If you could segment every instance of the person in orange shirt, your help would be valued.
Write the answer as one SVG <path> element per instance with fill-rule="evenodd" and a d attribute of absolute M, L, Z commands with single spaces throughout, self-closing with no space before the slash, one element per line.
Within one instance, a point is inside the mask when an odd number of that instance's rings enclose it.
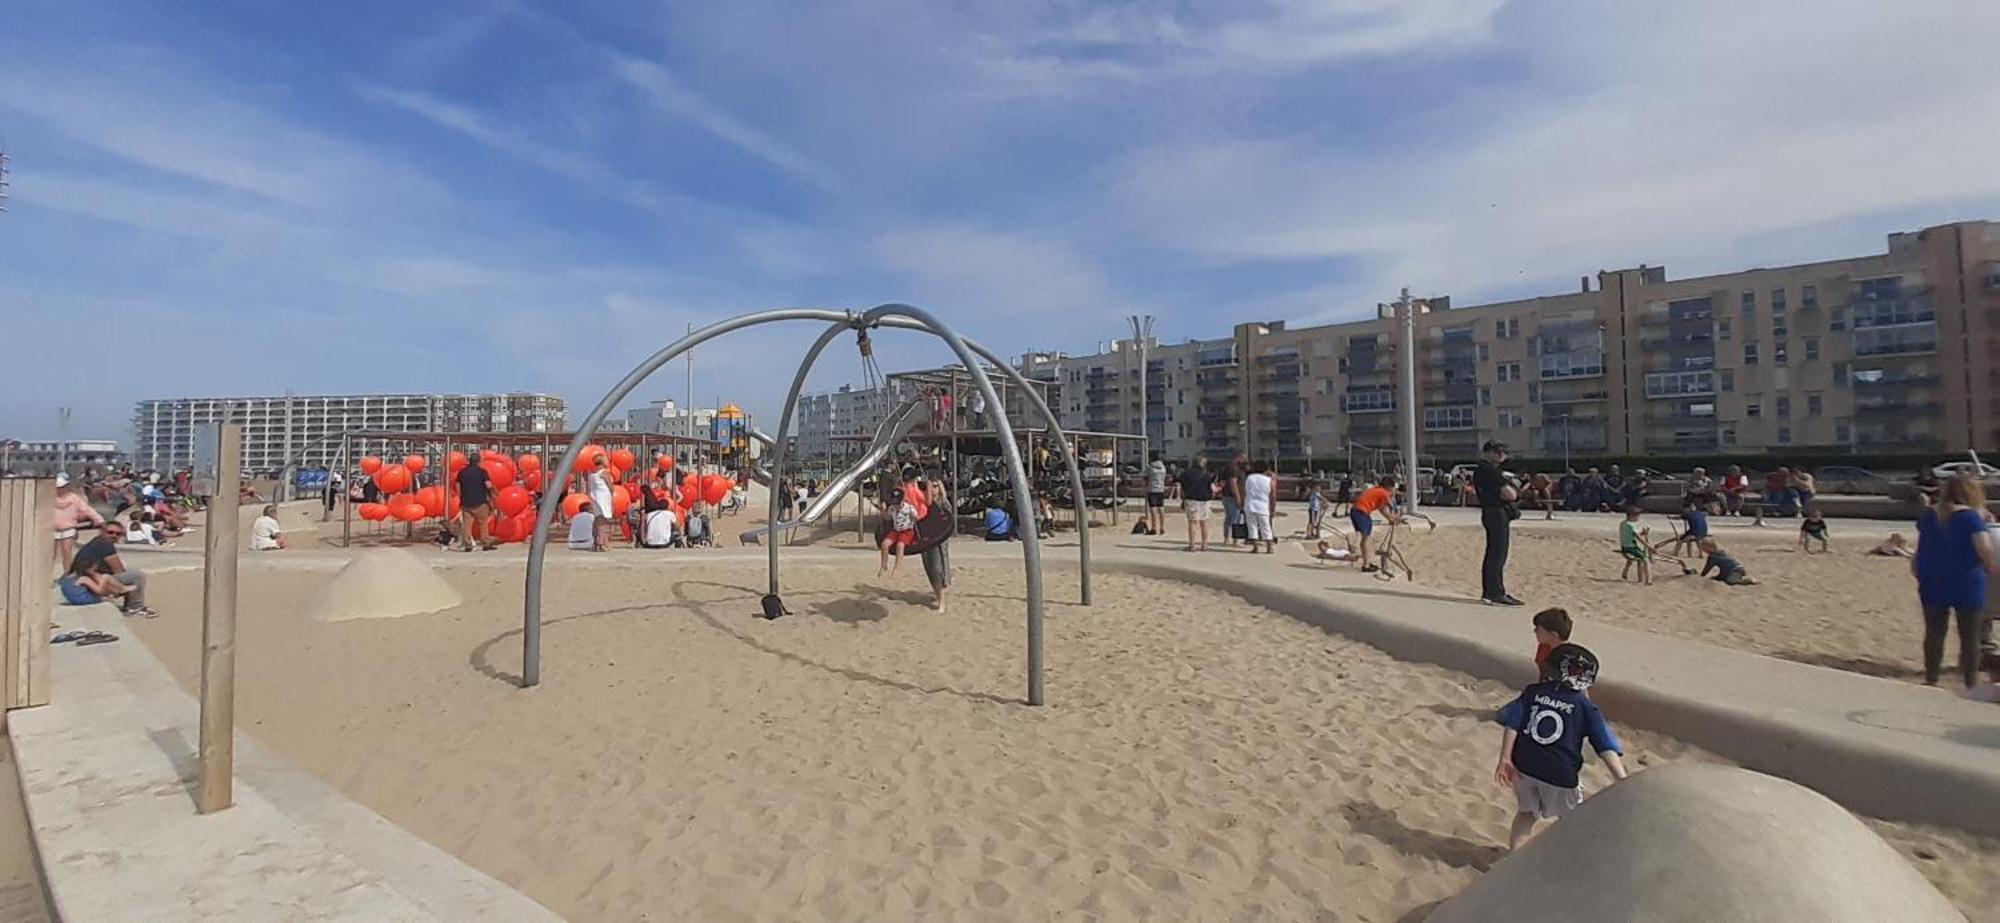
<path fill-rule="evenodd" d="M 1382 477 L 1378 484 L 1362 492 L 1353 503 L 1349 515 L 1351 525 L 1360 538 L 1360 557 L 1363 562 L 1362 572 L 1373 572 L 1379 569 L 1370 554 L 1370 540 L 1376 512 L 1381 512 L 1386 520 L 1392 524 L 1400 523 L 1402 518 L 1393 507 L 1396 478 L 1392 475 Z"/>

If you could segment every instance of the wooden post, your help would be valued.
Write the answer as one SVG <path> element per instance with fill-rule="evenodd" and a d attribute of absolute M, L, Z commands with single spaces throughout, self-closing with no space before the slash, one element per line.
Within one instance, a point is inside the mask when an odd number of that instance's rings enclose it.
<path fill-rule="evenodd" d="M 54 483 L 52 479 L 12 478 L 0 481 L 0 630 L 0 649 L 4 649 L 4 683 L 0 683 L 0 706 L 9 709 L 46 704 L 49 700 L 49 648 L 52 595 L 50 576 L 55 571 L 53 532 Z"/>
<path fill-rule="evenodd" d="M 207 511 L 204 565 L 203 642 L 200 708 L 198 811 L 208 815 L 233 805 L 233 724 L 238 546 L 238 515 L 242 436 L 241 424 L 224 423 L 219 426 L 218 477 Z"/>

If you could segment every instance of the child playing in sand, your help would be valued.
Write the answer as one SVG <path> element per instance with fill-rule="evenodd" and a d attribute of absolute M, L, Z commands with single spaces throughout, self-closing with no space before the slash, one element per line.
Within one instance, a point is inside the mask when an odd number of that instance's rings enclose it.
<path fill-rule="evenodd" d="M 1578 644 L 1562 643 L 1550 652 L 1537 682 L 1525 688 L 1518 697 L 1500 710 L 1496 720 L 1505 728 L 1495 779 L 1515 792 L 1518 810 L 1510 827 L 1509 850 L 1516 850 L 1533 836 L 1538 819 L 1558 819 L 1579 805 L 1583 796 L 1580 780 L 1583 741 L 1588 739 L 1616 781 L 1627 778 L 1620 744 L 1595 704 L 1585 694 L 1596 678 L 1599 664 L 1593 654 Z"/>
<path fill-rule="evenodd" d="M 1745 568 L 1738 560 L 1721 549 L 1713 538 L 1704 538 L 1698 546 L 1706 557 L 1705 562 L 1700 574 L 1705 577 L 1712 570 L 1716 572 L 1715 579 L 1731 586 L 1741 586 L 1756 585 L 1756 581 L 1748 576 Z"/>
<path fill-rule="evenodd" d="M 1690 494 L 1685 500 L 1680 516 L 1685 524 L 1685 529 L 1674 539 L 1671 555 L 1677 558 L 1686 557 L 1692 554 L 1701 541 L 1709 536 L 1708 513 L 1702 507 L 1697 496 Z"/>
<path fill-rule="evenodd" d="M 1809 554 L 1813 552 L 1809 543 L 1818 541 L 1820 554 L 1830 552 L 1826 523 L 1816 507 L 1808 507 L 1801 525 L 1799 545 L 1801 550 Z"/>
<path fill-rule="evenodd" d="M 1914 558 L 1914 553 L 1905 536 L 1899 533 L 1891 533 L 1887 539 L 1869 551 L 1870 555 L 1891 557 Z"/>
<path fill-rule="evenodd" d="M 1359 560 L 1351 546 L 1334 548 L 1328 540 L 1319 540 L 1314 558 L 1324 561 L 1349 562 Z"/>
<path fill-rule="evenodd" d="M 1650 530 L 1637 525 L 1643 512 L 1636 504 L 1625 507 L 1625 518 L 1619 526 L 1620 552 L 1626 559 L 1621 575 L 1621 581 L 1629 578 L 1636 564 L 1639 582 L 1643 585 L 1651 585 L 1650 572 L 1651 550 L 1646 540 Z"/>
<path fill-rule="evenodd" d="M 1321 486 L 1318 481 L 1311 482 L 1307 499 L 1308 512 L 1307 533 L 1309 538 L 1317 539 L 1320 533 L 1324 512 L 1325 500 Z"/>
<path fill-rule="evenodd" d="M 1533 615 L 1533 634 L 1537 642 L 1534 660 L 1538 670 L 1544 669 L 1552 649 L 1570 640 L 1573 629 L 1573 621 L 1565 609 L 1558 607 L 1551 607 Z"/>

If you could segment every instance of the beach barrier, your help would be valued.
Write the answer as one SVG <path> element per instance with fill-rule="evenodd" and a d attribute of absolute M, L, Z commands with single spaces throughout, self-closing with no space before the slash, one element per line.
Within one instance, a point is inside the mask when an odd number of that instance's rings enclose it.
<path fill-rule="evenodd" d="M 49 646 L 53 580 L 55 576 L 54 525 L 55 481 L 43 478 L 0 478 L 0 622 L 0 707 L 10 709 L 46 704 L 50 698 Z"/>

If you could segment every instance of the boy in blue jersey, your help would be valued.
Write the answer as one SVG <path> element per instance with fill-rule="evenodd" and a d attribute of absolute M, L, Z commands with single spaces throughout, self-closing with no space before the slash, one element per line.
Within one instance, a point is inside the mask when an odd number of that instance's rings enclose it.
<path fill-rule="evenodd" d="M 1598 664 L 1594 655 L 1580 645 L 1565 643 L 1553 648 L 1543 665 L 1540 681 L 1525 688 L 1518 697 L 1500 710 L 1496 720 L 1505 728 L 1495 779 L 1516 792 L 1518 811 L 1510 829 L 1509 850 L 1517 849 L 1533 836 L 1538 818 L 1557 819 L 1572 810 L 1583 800 L 1579 774 L 1583 763 L 1582 744 L 1587 738 L 1616 781 L 1627 778 L 1618 741 L 1595 704 L 1585 694 L 1596 678 Z"/>

